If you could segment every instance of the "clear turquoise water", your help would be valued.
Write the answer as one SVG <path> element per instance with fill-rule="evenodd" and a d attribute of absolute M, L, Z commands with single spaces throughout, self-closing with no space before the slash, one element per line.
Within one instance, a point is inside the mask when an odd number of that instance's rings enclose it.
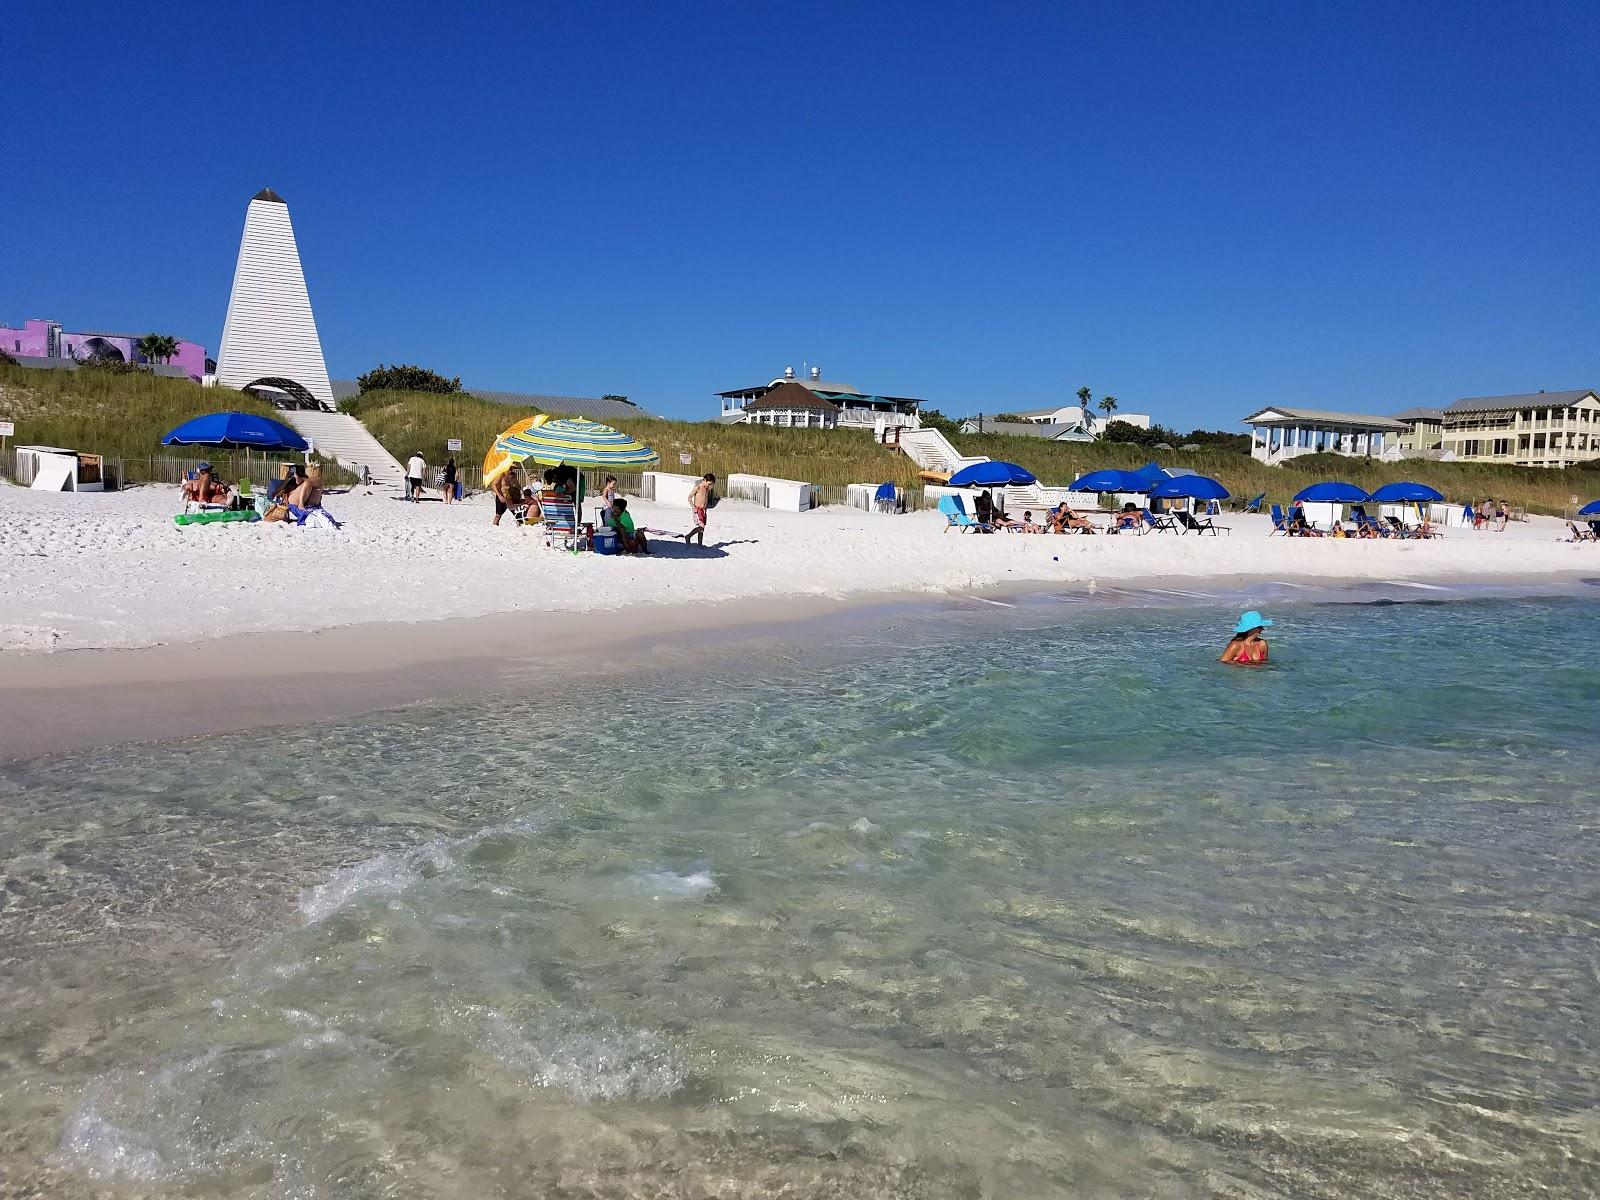
<path fill-rule="evenodd" d="M 1225 615 L 1212 609 L 1100 609 L 1043 598 L 1018 607 L 847 625 L 732 654 L 691 655 L 675 669 L 579 686 L 580 735 L 551 729 L 548 700 L 524 696 L 330 726 L 39 760 L 0 770 L 0 1194 L 233 1197 L 583 1196 L 1576 1197 L 1600 1193 L 1600 827 L 1599 605 L 1582 599 L 1279 607 L 1270 670 L 1216 667 Z"/>

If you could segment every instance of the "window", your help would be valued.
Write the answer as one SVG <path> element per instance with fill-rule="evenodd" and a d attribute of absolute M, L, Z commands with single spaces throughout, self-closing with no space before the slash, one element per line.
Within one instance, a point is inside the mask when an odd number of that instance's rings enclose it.
<path fill-rule="evenodd" d="M 1506 438 L 1496 438 L 1493 443 L 1493 454 L 1496 456 L 1504 456 L 1509 454 L 1510 450 L 1510 439 Z"/>
<path fill-rule="evenodd" d="M 1465 456 L 1477 456 L 1479 453 L 1479 441 L 1476 439 L 1467 439 L 1462 442 L 1460 453 Z"/>

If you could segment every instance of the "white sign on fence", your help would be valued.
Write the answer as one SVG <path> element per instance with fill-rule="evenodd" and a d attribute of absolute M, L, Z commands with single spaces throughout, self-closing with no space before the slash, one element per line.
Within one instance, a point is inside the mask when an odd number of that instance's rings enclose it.
<path fill-rule="evenodd" d="M 451 438 L 447 440 L 447 450 L 453 453 L 462 451 L 463 446 L 462 440 L 458 438 Z"/>
<path fill-rule="evenodd" d="M 692 462 L 692 456 L 688 453 L 680 452 L 679 457 L 680 464 L 683 466 L 689 466 Z"/>
<path fill-rule="evenodd" d="M 11 421 L 0 421 L 0 437 L 9 437 L 14 436 L 14 423 Z"/>

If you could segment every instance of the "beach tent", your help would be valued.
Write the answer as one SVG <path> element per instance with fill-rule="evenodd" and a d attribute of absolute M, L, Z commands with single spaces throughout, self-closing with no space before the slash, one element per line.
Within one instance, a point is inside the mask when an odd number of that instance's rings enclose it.
<path fill-rule="evenodd" d="M 603 468 L 649 467 L 660 461 L 657 453 L 619 430 L 590 420 L 578 418 L 556 418 L 542 414 L 515 424 L 499 436 L 485 461 L 484 483 L 489 483 L 516 462 L 531 461 L 547 466 L 565 466 Z"/>
<path fill-rule="evenodd" d="M 1165 499 L 1184 498 L 1207 501 L 1229 499 L 1230 493 L 1218 480 L 1196 473 L 1187 473 L 1163 480 L 1152 487 L 1149 494 L 1154 499 Z"/>
<path fill-rule="evenodd" d="M 1369 498 L 1368 494 L 1356 485 L 1339 481 L 1325 481 L 1307 486 L 1294 496 L 1294 501 L 1302 503 L 1325 503 L 1334 504 L 1365 503 Z"/>
<path fill-rule="evenodd" d="M 969 465 L 952 475 L 946 485 L 952 487 L 990 487 L 1023 486 L 1038 482 L 1035 475 L 1017 464 L 996 460 L 987 460 Z"/>
<path fill-rule="evenodd" d="M 1589 503 L 1579 510 L 1579 515 L 1587 517 L 1594 516 L 1600 516 L 1600 498 Z"/>
<path fill-rule="evenodd" d="M 1100 493 L 1147 493 L 1153 485 L 1140 474 L 1116 469 L 1102 469 L 1083 475 L 1069 485 L 1068 491 Z"/>
<path fill-rule="evenodd" d="M 1395 504 L 1440 502 L 1444 500 L 1444 494 L 1429 485 L 1410 481 L 1399 481 L 1382 485 L 1371 493 L 1368 499 L 1379 504 Z"/>
<path fill-rule="evenodd" d="M 219 412 L 195 418 L 170 431 L 161 438 L 162 445 L 194 445 L 249 449 L 306 451 L 310 448 L 305 439 L 289 426 L 269 418 L 241 412 Z"/>

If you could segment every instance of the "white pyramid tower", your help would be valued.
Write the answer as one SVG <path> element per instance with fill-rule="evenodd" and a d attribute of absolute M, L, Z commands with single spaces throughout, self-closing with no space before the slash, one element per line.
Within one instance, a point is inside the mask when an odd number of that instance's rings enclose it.
<path fill-rule="evenodd" d="M 286 202 L 270 189 L 263 189 L 249 202 L 217 364 L 217 385 L 240 389 L 257 383 L 284 391 L 302 401 L 313 400 L 330 409 L 334 405 L 331 388 Z"/>

